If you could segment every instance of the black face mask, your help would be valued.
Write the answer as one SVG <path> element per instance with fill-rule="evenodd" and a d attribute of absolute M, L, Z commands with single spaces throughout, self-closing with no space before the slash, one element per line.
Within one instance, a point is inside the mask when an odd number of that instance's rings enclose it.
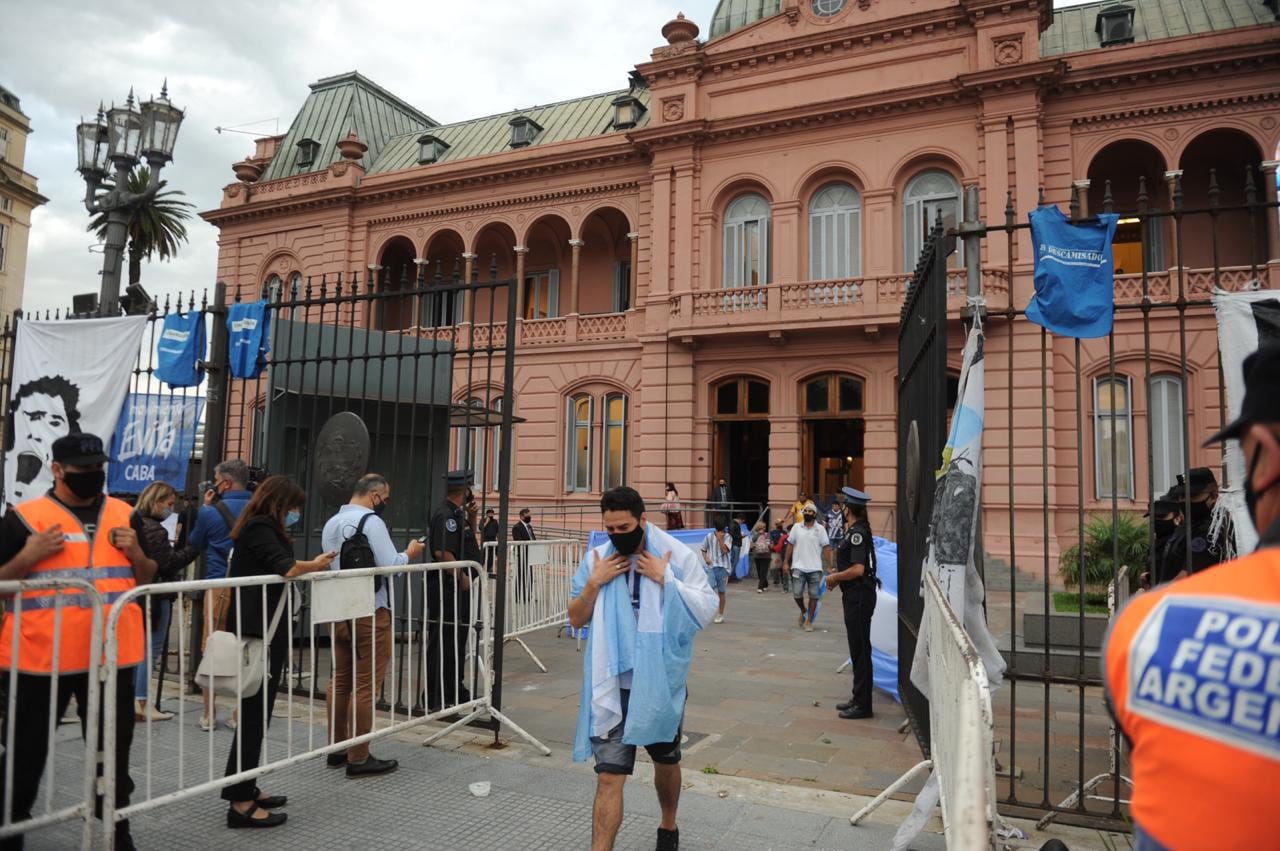
<path fill-rule="evenodd" d="M 1190 518 L 1192 523 L 1197 523 L 1206 520 L 1212 514 L 1213 508 L 1212 504 L 1207 500 L 1200 502 L 1192 502 L 1190 508 Z"/>
<path fill-rule="evenodd" d="M 377 516 L 381 517 L 387 509 L 389 504 L 387 500 L 382 500 L 377 505 L 372 508 L 373 513 Z"/>
<path fill-rule="evenodd" d="M 82 472 L 65 472 L 63 481 L 76 497 L 83 499 L 87 499 L 100 495 L 103 491 L 106 479 L 106 473 L 102 470 Z"/>
<path fill-rule="evenodd" d="M 1273 480 L 1271 484 L 1260 490 L 1255 489 L 1252 483 L 1253 477 L 1260 462 L 1262 448 L 1259 444 L 1255 450 L 1250 462 L 1249 468 L 1244 480 L 1244 497 L 1248 513 L 1256 529 L 1260 534 L 1265 531 L 1259 525 L 1256 515 L 1257 505 L 1262 495 L 1280 483 L 1280 479 Z"/>
<path fill-rule="evenodd" d="M 634 529 L 628 532 L 616 533 L 609 533 L 610 540 L 619 554 L 626 556 L 633 555 L 639 549 L 644 537 L 644 528 L 642 523 L 638 523 Z"/>
<path fill-rule="evenodd" d="M 1176 531 L 1176 523 L 1171 519 L 1162 519 L 1156 518 L 1152 524 L 1155 535 L 1158 539 L 1164 539 L 1169 537 Z"/>

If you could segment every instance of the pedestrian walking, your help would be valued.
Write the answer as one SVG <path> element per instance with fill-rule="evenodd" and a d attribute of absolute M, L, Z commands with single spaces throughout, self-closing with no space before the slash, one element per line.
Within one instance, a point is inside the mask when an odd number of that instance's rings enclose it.
<path fill-rule="evenodd" d="M 728 582 L 736 583 L 741 581 L 737 574 L 742 554 L 744 536 L 743 531 L 746 521 L 739 515 L 735 515 L 732 519 L 728 530 L 731 541 L 731 546 Z"/>
<path fill-rule="evenodd" d="M 334 668 L 327 695 L 331 743 L 368 734 L 372 728 L 374 707 L 392 652 L 392 615 L 387 579 L 381 576 L 375 584 L 374 615 L 333 624 Z M 396 549 L 383 517 L 391 503 L 391 484 L 381 474 L 368 473 L 355 482 L 350 501 L 325 523 L 322 533 L 322 548 L 339 553 L 329 567 L 338 570 L 356 565 L 344 563 L 344 558 L 363 567 L 386 567 L 418 563 L 426 548 L 419 540 L 410 541 L 402 552 Z M 398 768 L 397 760 L 373 757 L 366 742 L 327 756 L 328 767 L 345 767 L 347 777 L 354 778 L 388 773 Z"/>
<path fill-rule="evenodd" d="M 248 684 L 237 705 L 239 722 L 228 755 L 225 776 L 230 777 L 258 768 L 265 730 L 270 723 L 290 644 L 289 628 L 283 616 L 288 586 L 277 584 L 265 586 L 265 596 L 260 588 L 233 589 L 226 624 L 242 638 L 260 638 L 267 646 L 268 666 L 264 683 Z M 285 476 L 270 476 L 257 487 L 230 534 L 235 545 L 228 571 L 228 577 L 279 576 L 289 579 L 329 568 L 337 553 L 330 550 L 309 561 L 297 561 L 287 530 L 298 523 L 306 497 L 301 488 Z M 287 814 L 270 811 L 285 805 L 287 796 L 270 796 L 260 791 L 252 777 L 225 786 L 220 796 L 230 804 L 225 818 L 229 828 L 270 828 L 285 823 Z"/>
<path fill-rule="evenodd" d="M 166 482 L 156 481 L 147 486 L 139 496 L 130 520 L 144 553 L 156 563 L 157 567 L 153 582 L 170 582 L 180 578 L 184 568 L 200 554 L 189 546 L 175 549 L 164 524 L 173 513 L 177 498 L 176 490 Z M 147 639 L 150 645 L 152 665 L 159 669 L 164 665 L 163 650 L 170 623 L 173 595 L 152 594 L 140 602 L 150 609 L 150 624 Z M 136 703 L 135 718 L 139 721 L 162 721 L 172 719 L 172 714 L 160 711 L 149 699 L 150 671 L 145 661 L 135 669 L 134 690 Z M 148 619 L 144 617 L 144 631 Z"/>
<path fill-rule="evenodd" d="M 686 681 L 694 636 L 712 620 L 717 601 L 697 556 L 687 547 L 646 520 L 644 501 L 634 489 L 623 487 L 607 491 L 601 499 L 602 519 L 610 540 L 585 554 L 573 578 L 568 617 L 575 630 L 590 625 L 573 756 L 578 762 L 594 755 L 597 780 L 592 827 L 592 851 L 612 851 L 624 812 L 624 783 L 633 770 L 637 746 L 644 746 L 654 764 L 654 783 L 661 812 L 656 851 L 679 851 L 677 816 L 681 787 L 681 733 L 687 693 Z"/>
<path fill-rule="evenodd" d="M 770 533 L 772 548 L 772 554 L 770 570 L 770 581 L 776 585 L 785 593 L 790 593 L 782 569 L 785 556 L 785 551 L 787 532 L 783 519 L 778 519 Z"/>
<path fill-rule="evenodd" d="M 1274 791 L 1280 787 L 1280 751 L 1277 747 L 1280 703 L 1276 687 L 1280 626 L 1280 393 L 1280 345 L 1272 343 L 1244 359 L 1245 394 L 1238 417 L 1208 441 L 1238 440 L 1245 465 L 1243 501 L 1260 538 L 1256 552 L 1134 597 L 1114 619 L 1104 650 L 1107 705 L 1129 744 L 1133 791 L 1130 808 L 1137 849 L 1203 849 L 1272 848 L 1280 825 Z"/>
<path fill-rule="evenodd" d="M 723 623 L 726 603 L 726 595 L 732 547 L 725 529 L 715 529 L 705 537 L 701 547 L 701 554 L 704 561 L 708 583 L 718 596 L 718 611 L 714 618 L 713 622 L 717 624 Z"/>
<path fill-rule="evenodd" d="M 773 543 L 770 535 L 763 521 L 758 521 L 752 531 L 749 548 L 753 565 L 756 572 L 758 585 L 756 593 L 763 593 L 767 590 L 769 582 L 769 572 L 771 567 L 773 555 Z"/>
<path fill-rule="evenodd" d="M 784 564 L 784 573 L 790 578 L 792 594 L 800 612 L 798 625 L 808 632 L 812 632 L 824 572 L 829 563 L 831 551 L 830 541 L 825 527 L 817 522 L 817 507 L 811 502 L 806 502 L 801 511 L 802 522 L 794 525 L 788 534 Z"/>
<path fill-rule="evenodd" d="M 665 498 L 661 508 L 666 518 L 666 527 L 668 531 L 684 529 L 679 493 L 674 483 L 667 481 L 665 491 Z"/>
<path fill-rule="evenodd" d="M 826 577 L 827 589 L 834 589 L 838 584 L 842 593 L 843 618 L 848 640 L 853 682 L 851 699 L 836 705 L 840 717 L 844 719 L 872 718 L 872 690 L 873 682 L 871 628 L 879 584 L 872 531 L 867 518 L 868 494 L 845 486 L 837 503 L 841 511 L 844 536 L 834 549 L 836 569 Z"/>
<path fill-rule="evenodd" d="M 106 456 L 100 438 L 87 432 L 59 437 L 52 444 L 50 465 L 55 485 L 47 494 L 13 505 L 0 523 L 0 581 L 81 576 L 91 581 L 103 600 L 103 624 L 111 618 L 112 600 L 153 578 L 157 564 L 145 554 L 130 523 L 130 506 L 104 494 Z M 21 631 L 14 635 L 16 617 L 5 617 L 0 632 L 0 668 L 17 673 L 9 678 L 13 708 L 11 749 L 0 758 L 0 801 L 10 800 L 9 821 L 30 819 L 51 743 L 48 738 L 49 713 L 60 719 L 74 695 L 80 717 L 82 737 L 88 741 L 87 716 L 89 689 L 102 687 L 89 681 L 93 612 L 83 595 L 63 594 L 61 607 L 50 606 L 59 592 L 30 592 L 22 596 Z M 106 663 L 118 665 L 120 686 L 116 690 L 115 808 L 128 807 L 134 786 L 128 770 L 134 729 L 134 693 L 127 685 L 134 677 L 133 667 L 143 663 L 145 638 L 141 608 L 129 604 L 118 618 L 117 658 Z M 114 825 L 115 849 L 134 850 L 128 819 Z M 0 850 L 23 849 L 22 833 L 0 840 Z M 96 735 L 102 739 L 103 714 Z M 101 816 L 102 799 L 98 799 L 96 813 Z M 3 788 L 9 776 L 13 787 Z"/>

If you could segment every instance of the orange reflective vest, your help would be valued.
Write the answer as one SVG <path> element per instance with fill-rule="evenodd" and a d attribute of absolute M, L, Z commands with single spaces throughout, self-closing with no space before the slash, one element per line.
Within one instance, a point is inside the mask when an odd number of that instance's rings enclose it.
<path fill-rule="evenodd" d="M 72 512 L 48 495 L 22 503 L 13 508 L 31 531 L 37 534 L 59 523 L 66 534 L 63 550 L 35 565 L 27 579 L 78 579 L 92 582 L 103 602 L 103 651 L 105 660 L 105 632 L 113 603 L 136 585 L 133 568 L 123 552 L 110 544 L 110 529 L 129 526 L 131 508 L 124 502 L 108 497 L 103 498 L 95 533 L 91 538 Z M 12 666 L 13 629 L 15 621 L 20 623 L 17 666 L 22 673 L 51 674 L 54 669 L 55 620 L 60 618 L 58 673 L 86 672 L 89 668 L 93 610 L 86 595 L 42 589 L 13 598 L 13 608 L 21 607 L 20 615 L 13 610 L 6 614 L 0 634 L 0 669 Z M 144 659 L 144 629 L 141 608 L 132 602 L 119 617 L 117 659 L 120 667 L 134 666 Z M 60 615 L 54 606 L 61 597 Z"/>
<path fill-rule="evenodd" d="M 1131 809 L 1135 824 L 1150 838 L 1173 851 L 1273 848 L 1280 837 L 1280 809 L 1276 796 L 1280 786 L 1280 547 L 1273 546 L 1134 598 L 1115 620 L 1105 650 L 1107 690 L 1115 718 L 1131 742 L 1133 793 Z"/>

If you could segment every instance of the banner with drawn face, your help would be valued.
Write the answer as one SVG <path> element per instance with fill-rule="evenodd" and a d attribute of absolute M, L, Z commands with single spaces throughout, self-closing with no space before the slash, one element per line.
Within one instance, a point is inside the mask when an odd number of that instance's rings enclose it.
<path fill-rule="evenodd" d="M 127 399 L 111 444 L 108 491 L 112 493 L 140 493 L 153 481 L 167 482 L 181 493 L 185 488 L 190 460 L 193 454 L 204 401 L 203 397 L 148 393 L 134 393 Z"/>
<path fill-rule="evenodd" d="M 115 318 L 51 321 L 19 321 L 17 330 L 9 414 L 5 427 L 4 504 L 12 505 L 44 494 L 54 483 L 49 458 L 53 442 L 63 435 L 85 432 L 95 434 L 107 443 L 114 433 L 138 355 L 146 319 L 145 315 Z"/>

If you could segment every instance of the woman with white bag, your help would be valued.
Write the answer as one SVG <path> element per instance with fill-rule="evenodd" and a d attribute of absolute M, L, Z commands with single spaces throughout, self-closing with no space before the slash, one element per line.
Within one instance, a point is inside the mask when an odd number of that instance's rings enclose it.
<path fill-rule="evenodd" d="M 289 636 L 286 585 L 267 585 L 263 607 L 263 588 L 255 586 L 235 588 L 226 622 L 227 631 L 238 632 L 239 642 L 260 640 L 269 646 L 266 681 L 246 682 L 243 671 L 239 676 L 239 725 L 228 756 L 226 777 L 259 766 L 265 721 L 269 724 L 289 648 Z M 311 572 L 327 570 L 337 553 L 327 552 L 310 561 L 296 561 L 287 529 L 297 523 L 306 497 L 302 489 L 284 476 L 271 476 L 261 483 L 240 516 L 231 534 L 234 544 L 228 571 L 228 578 L 269 575 L 293 578 Z M 226 822 L 230 828 L 267 828 L 285 823 L 287 815 L 268 811 L 284 806 L 287 797 L 263 795 L 252 778 L 224 788 L 220 796 L 230 803 Z"/>

